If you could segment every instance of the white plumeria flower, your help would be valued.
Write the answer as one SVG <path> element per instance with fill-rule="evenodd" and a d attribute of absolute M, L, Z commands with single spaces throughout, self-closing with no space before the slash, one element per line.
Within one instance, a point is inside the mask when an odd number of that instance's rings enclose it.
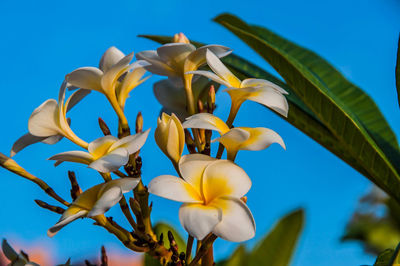
<path fill-rule="evenodd" d="M 188 233 L 192 236 L 200 240 L 204 239 L 209 233 L 213 233 L 221 238 L 229 241 L 238 242 L 245 241 L 255 236 L 255 223 L 252 214 L 246 205 L 240 198 L 244 196 L 249 190 L 251 186 L 251 180 L 242 168 L 230 161 L 226 160 L 218 160 L 209 156 L 200 154 L 191 154 L 183 157 L 179 164 L 179 169 L 183 179 L 173 176 L 165 175 L 154 178 L 149 185 L 149 192 L 165 198 L 184 203 L 180 208 L 179 213 L 180 222 Z"/>
<path fill-rule="evenodd" d="M 49 237 L 53 236 L 62 228 L 76 219 L 83 217 L 94 217 L 98 215 L 102 215 L 121 200 L 124 194 L 130 191 L 136 187 L 140 180 L 140 178 L 122 178 L 109 181 L 95 186 L 81 193 L 63 214 L 59 221 L 54 226 L 49 229 L 47 233 Z"/>
<path fill-rule="evenodd" d="M 81 89 L 75 92 L 69 97 L 65 103 L 64 102 L 66 89 L 68 85 L 65 80 L 60 88 L 58 104 L 56 100 L 52 99 L 47 100 L 34 110 L 29 119 L 28 124 L 28 128 L 30 135 L 26 135 L 23 138 L 17 145 L 15 150 L 11 152 L 12 154 L 32 143 L 36 140 L 30 136 L 31 135 L 38 137 L 37 140 L 52 144 L 55 143 L 63 136 L 80 146 L 84 148 L 88 147 L 89 144 L 77 137 L 70 127 L 68 119 L 66 117 L 66 113 L 84 97 L 91 91 Z"/>
<path fill-rule="evenodd" d="M 283 94 L 288 94 L 285 90 L 273 83 L 266 80 L 258 79 L 246 79 L 242 81 L 235 76 L 221 61 L 211 50 L 207 50 L 206 55 L 207 64 L 211 68 L 213 72 L 200 70 L 188 72 L 190 74 L 196 74 L 204 76 L 227 87 L 226 91 L 228 92 L 232 99 L 232 103 L 230 116 L 228 119 L 228 124 L 232 123 L 234 118 L 242 103 L 246 100 L 250 100 L 261 104 L 270 108 L 285 117 L 287 117 L 288 109 L 288 104 L 286 99 Z"/>
<path fill-rule="evenodd" d="M 10 154 L 11 158 L 12 157 L 17 153 L 19 152 L 28 146 L 40 142 L 51 145 L 56 143 L 60 141 L 63 137 L 64 136 L 59 134 L 50 136 L 43 137 L 35 136 L 28 132 L 18 139 L 13 145 Z M 66 112 L 70 110 L 80 101 L 88 94 L 90 93 L 90 90 L 81 89 L 71 95 L 71 98 L 67 107 Z M 68 124 L 70 124 L 70 120 L 68 117 L 67 120 Z M 69 85 L 64 84 L 67 86 Z"/>
<path fill-rule="evenodd" d="M 186 95 L 187 107 L 189 114 L 195 114 L 196 104 L 192 89 L 192 84 L 193 74 L 188 73 L 197 70 L 200 66 L 206 63 L 205 55 L 207 50 L 211 50 L 217 57 L 223 57 L 231 53 L 231 50 L 227 47 L 219 45 L 209 45 L 198 48 L 198 49 L 193 45 L 189 43 L 169 43 L 160 47 L 156 50 L 141 51 L 136 55 L 137 59 L 143 59 L 150 63 L 151 65 L 144 67 L 149 71 L 155 74 L 166 76 L 173 82 L 176 87 L 184 87 Z"/>
<path fill-rule="evenodd" d="M 130 63 L 134 55 L 133 52 L 125 56 L 120 50 L 115 47 L 110 47 L 103 55 L 99 64 L 99 68 L 93 67 L 83 67 L 77 69 L 66 76 L 66 80 L 75 87 L 99 91 L 105 95 L 120 118 L 121 119 L 126 120 L 122 110 L 124 109 L 126 99 L 129 97 L 129 92 L 148 78 L 141 79 L 145 72 L 144 67 L 150 64 L 142 59 L 131 64 Z M 126 125 L 128 121 L 121 121 Z"/>
<path fill-rule="evenodd" d="M 234 160 L 239 150 L 251 150 L 256 151 L 268 148 L 271 144 L 276 143 L 280 144 L 282 148 L 286 149 L 283 139 L 274 131 L 270 129 L 260 127 L 256 128 L 244 127 L 237 127 L 230 129 L 227 124 L 223 122 L 220 118 L 208 113 L 200 113 L 187 118 L 183 125 L 184 128 L 198 128 L 218 131 L 222 135 L 218 138 L 213 140 L 213 142 L 218 141 L 226 148 L 228 160 Z"/>
<path fill-rule="evenodd" d="M 88 144 L 88 152 L 80 151 L 70 151 L 57 154 L 49 158 L 49 160 L 56 160 L 56 166 L 65 161 L 74 162 L 85 164 L 89 167 L 103 173 L 107 173 L 115 171 L 128 162 L 130 155 L 140 150 L 146 141 L 150 128 L 147 131 L 132 135 L 119 139 L 113 136 L 109 135 L 99 138 Z"/>
<path fill-rule="evenodd" d="M 198 49 L 193 45 L 189 43 L 169 43 L 160 47 L 156 50 L 149 50 L 140 52 L 136 54 L 136 58 L 147 61 L 151 64 L 145 67 L 148 71 L 162 76 L 166 76 L 182 85 L 183 79 L 186 72 L 195 70 L 200 66 L 206 63 L 205 55 L 207 50 L 210 50 L 219 57 L 223 57 L 231 53 L 231 50 L 227 47 L 219 45 L 209 45 L 198 48 Z"/>

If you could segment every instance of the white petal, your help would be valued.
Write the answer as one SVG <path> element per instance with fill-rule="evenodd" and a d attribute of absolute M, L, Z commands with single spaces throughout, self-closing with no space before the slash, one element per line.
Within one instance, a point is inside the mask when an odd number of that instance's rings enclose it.
<path fill-rule="evenodd" d="M 54 135 L 43 139 L 41 142 L 47 144 L 51 145 L 55 144 L 60 141 L 63 137 L 62 135 Z"/>
<path fill-rule="evenodd" d="M 73 86 L 78 87 L 84 89 L 89 89 L 98 91 L 102 92 L 103 91 L 101 85 L 101 79 L 103 75 L 103 73 L 100 69 L 93 67 L 83 67 L 77 69 L 70 73 L 66 76 L 66 80 Z"/>
<path fill-rule="evenodd" d="M 201 196 L 199 194 L 191 185 L 180 178 L 174 176 L 168 175 L 163 175 L 155 178 L 149 183 L 148 188 L 149 192 L 155 195 L 172 200 L 180 202 L 194 203 L 198 203 L 202 202 Z"/>
<path fill-rule="evenodd" d="M 198 128 L 211 130 L 215 130 L 222 134 L 227 133 L 225 132 L 229 131 L 229 127 L 219 118 L 218 117 L 208 113 L 200 113 L 191 116 L 187 118 L 183 125 L 184 128 Z"/>
<path fill-rule="evenodd" d="M 227 151 L 228 159 L 234 161 L 235 158 L 238 151 L 242 145 L 244 143 L 249 140 L 250 134 L 248 131 L 244 130 L 241 128 L 234 128 L 230 130 L 230 131 L 223 135 L 219 138 L 213 140 L 212 142 L 219 141 L 225 147 Z"/>
<path fill-rule="evenodd" d="M 104 155 L 114 143 L 118 141 L 118 138 L 115 137 L 110 135 L 106 135 L 108 136 L 101 137 L 89 143 L 88 149 L 89 153 L 96 157 L 96 158 Z"/>
<path fill-rule="evenodd" d="M 117 63 L 110 68 L 107 72 L 105 72 L 101 80 L 101 85 L 104 91 L 108 93 L 115 93 L 115 91 L 109 91 L 115 89 L 113 86 L 114 86 L 114 84 L 122 75 L 124 73 L 128 70 L 130 61 L 132 60 L 133 56 L 133 52 L 129 54 L 128 54 Z"/>
<path fill-rule="evenodd" d="M 70 152 L 65 152 L 57 154 L 49 158 L 48 160 L 56 160 L 55 167 L 65 161 L 86 164 L 90 164 L 93 160 L 93 156 L 90 154 L 86 152 L 82 151 L 68 151 Z"/>
<path fill-rule="evenodd" d="M 60 131 L 58 124 L 57 118 L 58 112 L 58 105 L 55 99 L 49 99 L 42 104 L 34 110 L 29 119 L 28 123 L 28 127 L 29 131 L 32 135 L 42 137 L 46 137 L 54 135 L 57 135 Z"/>
<path fill-rule="evenodd" d="M 195 46 L 191 44 L 181 43 L 169 43 L 162 46 L 157 49 L 157 53 L 161 60 L 169 64 L 181 69 L 182 71 L 183 64 L 187 57 L 190 53 L 196 50 Z"/>
<path fill-rule="evenodd" d="M 217 200 L 213 203 L 217 206 L 221 206 L 222 212 L 222 221 L 213 229 L 213 233 L 223 239 L 233 242 L 240 242 L 248 240 L 254 237 L 256 229 L 255 222 L 251 212 L 245 203 L 243 203 L 240 199 L 228 197 L 224 197 Z"/>
<path fill-rule="evenodd" d="M 185 203 L 180 207 L 179 214 L 179 218 L 182 225 L 187 232 L 192 236 L 199 240 L 203 240 L 215 227 L 221 220 L 221 210 L 215 207 L 202 205 L 201 204 Z"/>
<path fill-rule="evenodd" d="M 216 82 L 225 86 L 229 87 L 232 85 L 226 81 L 225 80 L 221 78 L 217 75 L 209 71 L 199 70 L 195 71 L 191 71 L 184 73 L 187 74 L 191 74 L 200 75 L 208 78 Z"/>
<path fill-rule="evenodd" d="M 153 87 L 153 91 L 155 96 L 162 106 L 169 109 L 174 110 L 185 110 L 186 106 L 186 96 L 183 87 L 178 87 L 174 86 L 170 79 L 165 79 L 154 83 Z"/>
<path fill-rule="evenodd" d="M 190 154 L 182 157 L 179 162 L 179 169 L 181 174 L 185 181 L 192 185 L 194 189 L 196 189 L 200 195 L 202 190 L 202 178 L 205 168 L 211 163 L 218 160 L 214 158 L 206 155 L 200 154 Z"/>
<path fill-rule="evenodd" d="M 283 94 L 288 94 L 288 92 L 279 86 L 267 80 L 261 79 L 250 78 L 242 81 L 241 86 L 242 88 L 247 87 L 269 87 L 274 89 Z"/>
<path fill-rule="evenodd" d="M 123 178 L 115 179 L 110 181 L 105 184 L 106 187 L 111 186 L 117 186 L 121 188 L 123 194 L 129 192 L 135 188 L 140 181 L 140 178 L 131 178 L 125 177 L 127 178 Z"/>
<path fill-rule="evenodd" d="M 73 221 L 84 216 L 89 212 L 85 210 L 80 210 L 74 214 L 66 216 L 63 215 L 59 221 L 47 231 L 47 235 L 50 237 L 52 237 L 60 230 L 65 226 Z"/>
<path fill-rule="evenodd" d="M 118 148 L 124 148 L 128 150 L 129 154 L 132 154 L 136 152 L 142 148 L 145 143 L 147 138 L 150 131 L 150 129 L 146 130 L 146 131 L 125 137 L 117 141 L 113 144 L 111 146 L 109 149 L 111 151 Z"/>
<path fill-rule="evenodd" d="M 274 131 L 270 129 L 264 128 L 245 128 L 250 134 L 250 136 L 247 141 L 240 146 L 240 149 L 247 150 L 260 150 L 268 148 L 271 144 L 276 143 L 281 144 L 282 148 L 286 149 L 286 147 L 283 140 L 279 134 L 278 134 Z M 241 128 L 236 128 L 239 129 Z"/>
<path fill-rule="evenodd" d="M 114 65 L 118 62 L 124 57 L 125 57 L 125 54 L 123 53 L 117 48 L 113 46 L 109 48 L 108 48 L 102 57 L 99 64 L 99 68 L 104 72 L 106 72 Z"/>
<path fill-rule="evenodd" d="M 66 105 L 65 103 L 66 112 L 68 112 L 70 110 L 85 97 L 89 94 L 91 93 L 91 91 L 86 89 L 79 89 L 72 94 L 67 101 Z"/>
<path fill-rule="evenodd" d="M 103 214 L 106 212 L 120 201 L 123 195 L 121 188 L 117 186 L 115 186 L 109 188 L 102 192 L 102 193 L 99 199 L 98 199 L 93 207 L 90 211 L 87 216 L 92 217 Z"/>
<path fill-rule="evenodd" d="M 230 84 L 229 88 L 230 87 L 240 88 L 241 81 L 229 70 L 213 52 L 207 49 L 206 56 L 207 63 L 212 70 L 220 77 Z"/>
<path fill-rule="evenodd" d="M 239 198 L 245 195 L 249 190 L 252 184 L 250 179 L 246 173 L 243 169 L 232 162 L 228 160 L 218 160 L 208 165 L 205 170 L 203 176 L 203 193 L 208 203 L 209 202 L 216 198 L 223 196 L 231 196 Z"/>
<path fill-rule="evenodd" d="M 144 67 L 150 72 L 158 75 L 165 76 L 173 76 L 177 75 L 174 69 L 161 60 L 156 51 L 152 50 L 147 50 L 149 51 L 143 51 L 136 54 L 136 58 L 142 60 L 144 60 L 150 63 L 151 65 Z"/>
<path fill-rule="evenodd" d="M 114 150 L 106 155 L 94 161 L 90 164 L 89 163 L 89 167 L 94 169 L 100 172 L 105 173 L 112 172 L 118 170 L 119 168 L 127 163 L 129 159 L 129 155 L 128 151 L 124 148 L 119 148 Z"/>
<path fill-rule="evenodd" d="M 11 157 L 28 146 L 38 142 L 40 142 L 46 139 L 46 137 L 38 137 L 33 135 L 29 133 L 28 133 L 20 137 L 13 145 L 10 154 Z"/>
<path fill-rule="evenodd" d="M 285 96 L 280 93 L 274 89 L 270 88 L 264 88 L 257 94 L 259 95 L 253 95 L 248 97 L 248 100 L 254 101 L 266 106 L 272 109 L 278 113 L 285 117 L 287 117 L 289 107 L 286 99 Z"/>
<path fill-rule="evenodd" d="M 219 45 L 207 45 L 197 49 L 197 50 L 191 53 L 187 59 L 184 66 L 184 71 L 185 73 L 191 71 L 196 70 L 202 65 L 206 63 L 206 53 L 208 49 L 220 58 L 225 56 L 231 53 L 231 50 L 227 47 Z"/>

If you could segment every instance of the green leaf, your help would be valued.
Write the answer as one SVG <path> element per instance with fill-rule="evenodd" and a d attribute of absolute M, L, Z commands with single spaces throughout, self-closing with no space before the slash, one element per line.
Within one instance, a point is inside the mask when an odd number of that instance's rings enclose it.
<path fill-rule="evenodd" d="M 398 99 L 399 107 L 400 105 L 400 35 L 399 37 L 398 44 L 397 57 L 396 68 L 395 70 L 396 84 Z"/>
<path fill-rule="evenodd" d="M 265 79 L 270 81 L 285 89 L 289 94 L 287 97 L 289 105 L 289 113 L 287 118 L 281 117 L 284 119 L 340 158 L 362 174 L 368 176 L 369 174 L 359 162 L 348 152 L 334 135 L 317 117 L 304 103 L 296 94 L 293 89 L 276 77 L 268 72 L 253 64 L 243 58 L 233 54 L 221 59 L 240 79 L 251 78 L 256 78 Z M 157 42 L 163 44 L 168 43 L 172 41 L 172 37 L 167 36 L 149 35 L 138 35 L 140 36 Z M 196 47 L 202 47 L 204 44 L 195 41 L 191 41 Z"/>
<path fill-rule="evenodd" d="M 304 210 L 299 209 L 283 217 L 260 243 L 256 245 L 256 246 L 248 258 L 248 265 L 254 265 L 285 266 L 289 265 L 292 256 L 298 239 L 303 227 L 304 221 Z"/>
<path fill-rule="evenodd" d="M 248 256 L 245 246 L 242 244 L 238 246 L 238 247 L 232 254 L 228 259 L 222 261 L 217 263 L 216 265 L 219 266 L 237 266 L 246 265 L 246 257 Z"/>
<path fill-rule="evenodd" d="M 359 165 L 364 169 L 362 173 L 381 188 L 400 202 L 400 177 L 392 163 L 399 160 L 398 144 L 394 134 L 373 100 L 360 89 L 349 82 L 332 66 L 316 54 L 293 43 L 279 36 L 264 28 L 257 26 L 251 26 L 231 14 L 223 14 L 214 19 L 246 43 L 270 63 L 303 102 L 332 133 L 351 158 L 355 160 L 354 165 Z"/>

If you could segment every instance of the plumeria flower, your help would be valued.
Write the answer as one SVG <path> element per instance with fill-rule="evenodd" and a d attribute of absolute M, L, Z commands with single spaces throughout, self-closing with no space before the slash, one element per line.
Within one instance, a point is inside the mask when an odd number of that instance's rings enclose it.
<path fill-rule="evenodd" d="M 232 162 L 227 160 L 218 160 L 209 156 L 200 154 L 191 154 L 183 157 L 179 163 L 179 167 L 180 173 L 183 178 L 167 175 L 160 176 L 153 179 L 149 185 L 149 192 L 165 198 L 184 203 L 180 208 L 179 213 L 180 222 L 188 233 L 199 240 L 203 240 L 210 232 L 226 240 L 236 242 L 245 241 L 255 236 L 255 223 L 252 214 L 246 205 L 240 198 L 244 196 L 249 190 L 251 186 L 251 181 L 243 169 Z"/>
<path fill-rule="evenodd" d="M 119 168 L 127 163 L 130 155 L 140 150 L 146 141 L 150 128 L 147 131 L 132 135 L 119 139 L 113 136 L 109 135 L 99 138 L 88 144 L 88 152 L 80 151 L 70 151 L 57 154 L 49 158 L 49 160 L 56 160 L 56 166 L 65 161 L 74 162 L 85 164 L 89 167 L 103 173 L 107 173 L 118 170 Z"/>
<path fill-rule="evenodd" d="M 28 146 L 39 142 L 52 145 L 60 141 L 63 137 L 63 135 L 58 134 L 56 135 L 41 137 L 33 135 L 32 134 L 28 132 L 18 139 L 13 145 L 10 154 L 11 157 Z M 70 110 L 90 92 L 89 90 L 81 89 L 71 95 L 71 98 L 67 107 L 66 112 Z M 67 120 L 68 124 L 70 124 L 70 120 L 68 117 Z"/>
<path fill-rule="evenodd" d="M 287 117 L 288 109 L 288 104 L 286 99 L 283 94 L 288 94 L 285 90 L 273 83 L 266 80 L 249 78 L 242 81 L 235 76 L 221 61 L 213 51 L 207 49 L 206 56 L 207 63 L 213 72 L 200 70 L 192 71 L 187 73 L 192 74 L 196 74 L 204 76 L 227 87 L 226 91 L 230 94 L 232 102 L 231 110 L 227 125 L 231 125 L 242 103 L 247 100 L 254 101 L 270 108 L 283 116 Z"/>
<path fill-rule="evenodd" d="M 55 143 L 63 136 L 80 146 L 84 148 L 88 147 L 89 144 L 77 137 L 70 127 L 68 119 L 66 117 L 66 113 L 74 106 L 85 96 L 90 92 L 87 90 L 76 90 L 64 103 L 66 89 L 68 84 L 64 81 L 60 89 L 58 103 L 55 99 L 50 99 L 46 101 L 33 111 L 28 122 L 28 127 L 30 135 L 26 135 L 17 144 L 16 149 L 13 149 L 12 154 L 37 140 L 46 142 L 51 144 Z M 31 135 L 39 138 L 34 139 Z"/>
<path fill-rule="evenodd" d="M 202 129 L 215 130 L 219 132 L 221 136 L 212 142 L 219 141 L 227 149 L 227 159 L 234 160 L 239 150 L 262 150 L 268 148 L 273 143 L 278 143 L 285 149 L 286 149 L 285 145 L 281 137 L 274 131 L 270 129 L 260 127 L 256 128 L 244 127 L 237 127 L 230 129 L 220 118 L 208 113 L 200 113 L 187 118 L 183 125 L 184 128 L 198 128 Z"/>
<path fill-rule="evenodd" d="M 140 180 L 139 178 L 122 178 L 109 181 L 95 186 L 81 193 L 63 214 L 59 221 L 54 226 L 49 229 L 47 233 L 49 237 L 53 236 L 62 228 L 76 219 L 83 217 L 94 217 L 98 215 L 102 215 L 121 200 L 124 194 L 130 191 L 136 187 Z"/>
<path fill-rule="evenodd" d="M 145 67 L 148 71 L 162 76 L 166 76 L 178 87 L 184 87 L 186 91 L 186 98 L 189 111 L 190 114 L 194 114 L 195 110 L 195 104 L 192 89 L 192 84 L 193 74 L 187 73 L 189 72 L 197 70 L 200 66 L 206 63 L 205 55 L 207 50 L 212 51 L 217 57 L 224 57 L 231 53 L 231 50 L 227 47 L 219 45 L 207 45 L 196 49 L 196 47 L 189 43 L 180 43 L 169 43 L 162 46 L 155 50 L 142 51 L 136 55 L 137 59 L 141 59 L 150 63 L 150 65 Z"/>
<path fill-rule="evenodd" d="M 145 72 L 144 66 L 148 66 L 150 64 L 142 59 L 131 64 L 130 63 L 134 55 L 133 52 L 125 56 L 121 51 L 115 47 L 110 47 L 103 55 L 99 64 L 99 68 L 93 67 L 83 67 L 77 69 L 66 76 L 67 81 L 74 86 L 81 88 L 99 91 L 105 95 L 120 118 L 125 123 L 127 123 L 126 119 L 122 111 L 130 91 L 143 82 L 148 78 L 141 79 Z"/>

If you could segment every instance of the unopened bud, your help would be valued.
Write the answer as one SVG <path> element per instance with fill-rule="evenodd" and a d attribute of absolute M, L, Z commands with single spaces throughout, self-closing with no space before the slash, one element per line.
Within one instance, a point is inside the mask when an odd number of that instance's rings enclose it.
<path fill-rule="evenodd" d="M 142 132 L 143 128 L 143 117 L 141 113 L 142 112 L 139 112 L 136 118 L 136 133 L 138 133 Z"/>
<path fill-rule="evenodd" d="M 215 104 L 215 89 L 214 85 L 211 85 L 210 88 L 209 93 L 209 97 L 210 103 Z"/>
<path fill-rule="evenodd" d="M 190 42 L 188 38 L 182 33 L 178 33 L 174 35 L 173 40 L 174 43 L 184 43 L 189 44 Z"/>
<path fill-rule="evenodd" d="M 202 113 L 204 110 L 203 102 L 200 100 L 198 100 L 198 109 L 199 113 Z"/>
<path fill-rule="evenodd" d="M 109 128 L 103 119 L 99 117 L 98 120 L 99 126 L 101 130 L 105 136 L 110 135 L 111 135 L 111 132 Z"/>

